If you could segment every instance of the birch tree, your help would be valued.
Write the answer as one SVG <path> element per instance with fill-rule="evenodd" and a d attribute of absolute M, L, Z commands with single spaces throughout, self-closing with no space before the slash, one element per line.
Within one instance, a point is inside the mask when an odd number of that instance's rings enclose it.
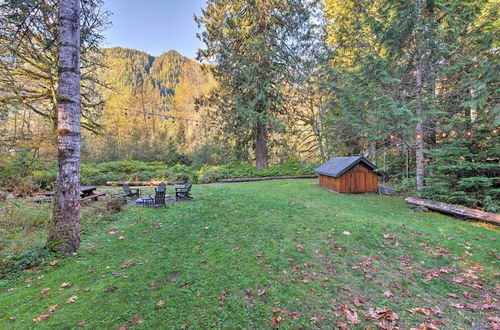
<path fill-rule="evenodd" d="M 58 118 L 57 127 L 58 175 L 56 185 L 55 203 L 52 220 L 50 224 L 48 242 L 48 247 L 67 253 L 75 252 L 79 249 L 80 241 L 80 149 L 81 131 L 80 118 L 81 114 L 80 69 L 80 0 L 59 0 L 58 26 L 59 30 L 58 36 L 59 48 L 59 86 L 57 98 Z"/>

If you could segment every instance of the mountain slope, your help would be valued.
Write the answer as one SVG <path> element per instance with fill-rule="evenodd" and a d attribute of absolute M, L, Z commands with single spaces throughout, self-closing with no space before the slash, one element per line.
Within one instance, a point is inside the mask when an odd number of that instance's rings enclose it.
<path fill-rule="evenodd" d="M 102 73 L 103 81 L 113 88 L 119 89 L 125 87 L 135 89 L 149 83 L 156 87 L 163 98 L 174 93 L 175 88 L 179 82 L 183 66 L 187 63 L 191 62 L 199 65 L 198 63 L 181 55 L 177 51 L 171 50 L 157 57 L 152 56 L 144 52 L 126 48 L 116 47 L 114 48 L 104 49 L 104 61 L 106 68 Z"/>

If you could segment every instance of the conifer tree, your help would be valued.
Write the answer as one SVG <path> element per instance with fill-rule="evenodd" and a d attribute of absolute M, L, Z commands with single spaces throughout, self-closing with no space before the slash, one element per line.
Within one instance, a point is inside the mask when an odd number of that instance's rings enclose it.
<path fill-rule="evenodd" d="M 217 105 L 220 117 L 224 123 L 224 131 L 237 140 L 236 148 L 244 152 L 252 142 L 255 153 L 256 165 L 258 169 L 266 167 L 268 162 L 268 145 L 269 135 L 279 127 L 278 115 L 288 113 L 287 103 L 283 95 L 282 87 L 294 82 L 294 73 L 304 49 L 304 42 L 307 37 L 307 22 L 309 17 L 307 6 L 314 4 L 298 0 L 209 0 L 201 16 L 195 19 L 204 30 L 200 37 L 207 48 L 199 51 L 199 58 L 214 64 L 213 69 L 214 77 L 220 84 L 211 98 L 212 103 Z"/>

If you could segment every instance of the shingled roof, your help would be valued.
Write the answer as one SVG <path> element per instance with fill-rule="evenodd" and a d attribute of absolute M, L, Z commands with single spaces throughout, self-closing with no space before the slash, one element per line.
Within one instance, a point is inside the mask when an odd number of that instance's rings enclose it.
<path fill-rule="evenodd" d="M 377 167 L 372 163 L 365 158 L 360 156 L 354 157 L 339 157 L 333 158 L 328 161 L 316 169 L 315 170 L 316 173 L 322 175 L 333 177 L 339 177 L 359 163 L 362 163 L 371 169 L 379 175 L 384 176 L 381 172 L 377 171 Z"/>

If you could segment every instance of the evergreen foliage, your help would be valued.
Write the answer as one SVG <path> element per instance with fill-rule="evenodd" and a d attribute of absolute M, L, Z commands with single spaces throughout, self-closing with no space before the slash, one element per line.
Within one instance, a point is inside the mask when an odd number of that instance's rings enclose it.
<path fill-rule="evenodd" d="M 500 136 L 491 132 L 490 128 L 476 124 L 474 128 L 474 133 L 470 136 L 461 132 L 449 138 L 437 149 L 429 153 L 434 159 L 432 170 L 433 175 L 428 178 L 427 186 L 423 191 L 425 198 L 482 209 L 492 212 L 500 213 Z"/>
<path fill-rule="evenodd" d="M 304 50 L 304 42 L 307 36 L 309 14 L 307 6 L 308 2 L 293 0 L 273 0 L 269 1 L 255 0 L 248 1 L 238 0 L 210 0 L 200 17 L 196 18 L 198 24 L 204 28 L 201 38 L 207 48 L 199 51 L 199 57 L 214 64 L 212 72 L 219 85 L 211 96 L 210 103 L 215 106 L 224 125 L 224 130 L 240 152 L 239 159 L 246 159 L 249 146 L 253 146 L 257 168 L 265 168 L 268 162 L 268 136 L 280 127 L 279 116 L 290 112 L 283 90 L 285 86 L 293 84 L 296 78 L 294 74 Z"/>

